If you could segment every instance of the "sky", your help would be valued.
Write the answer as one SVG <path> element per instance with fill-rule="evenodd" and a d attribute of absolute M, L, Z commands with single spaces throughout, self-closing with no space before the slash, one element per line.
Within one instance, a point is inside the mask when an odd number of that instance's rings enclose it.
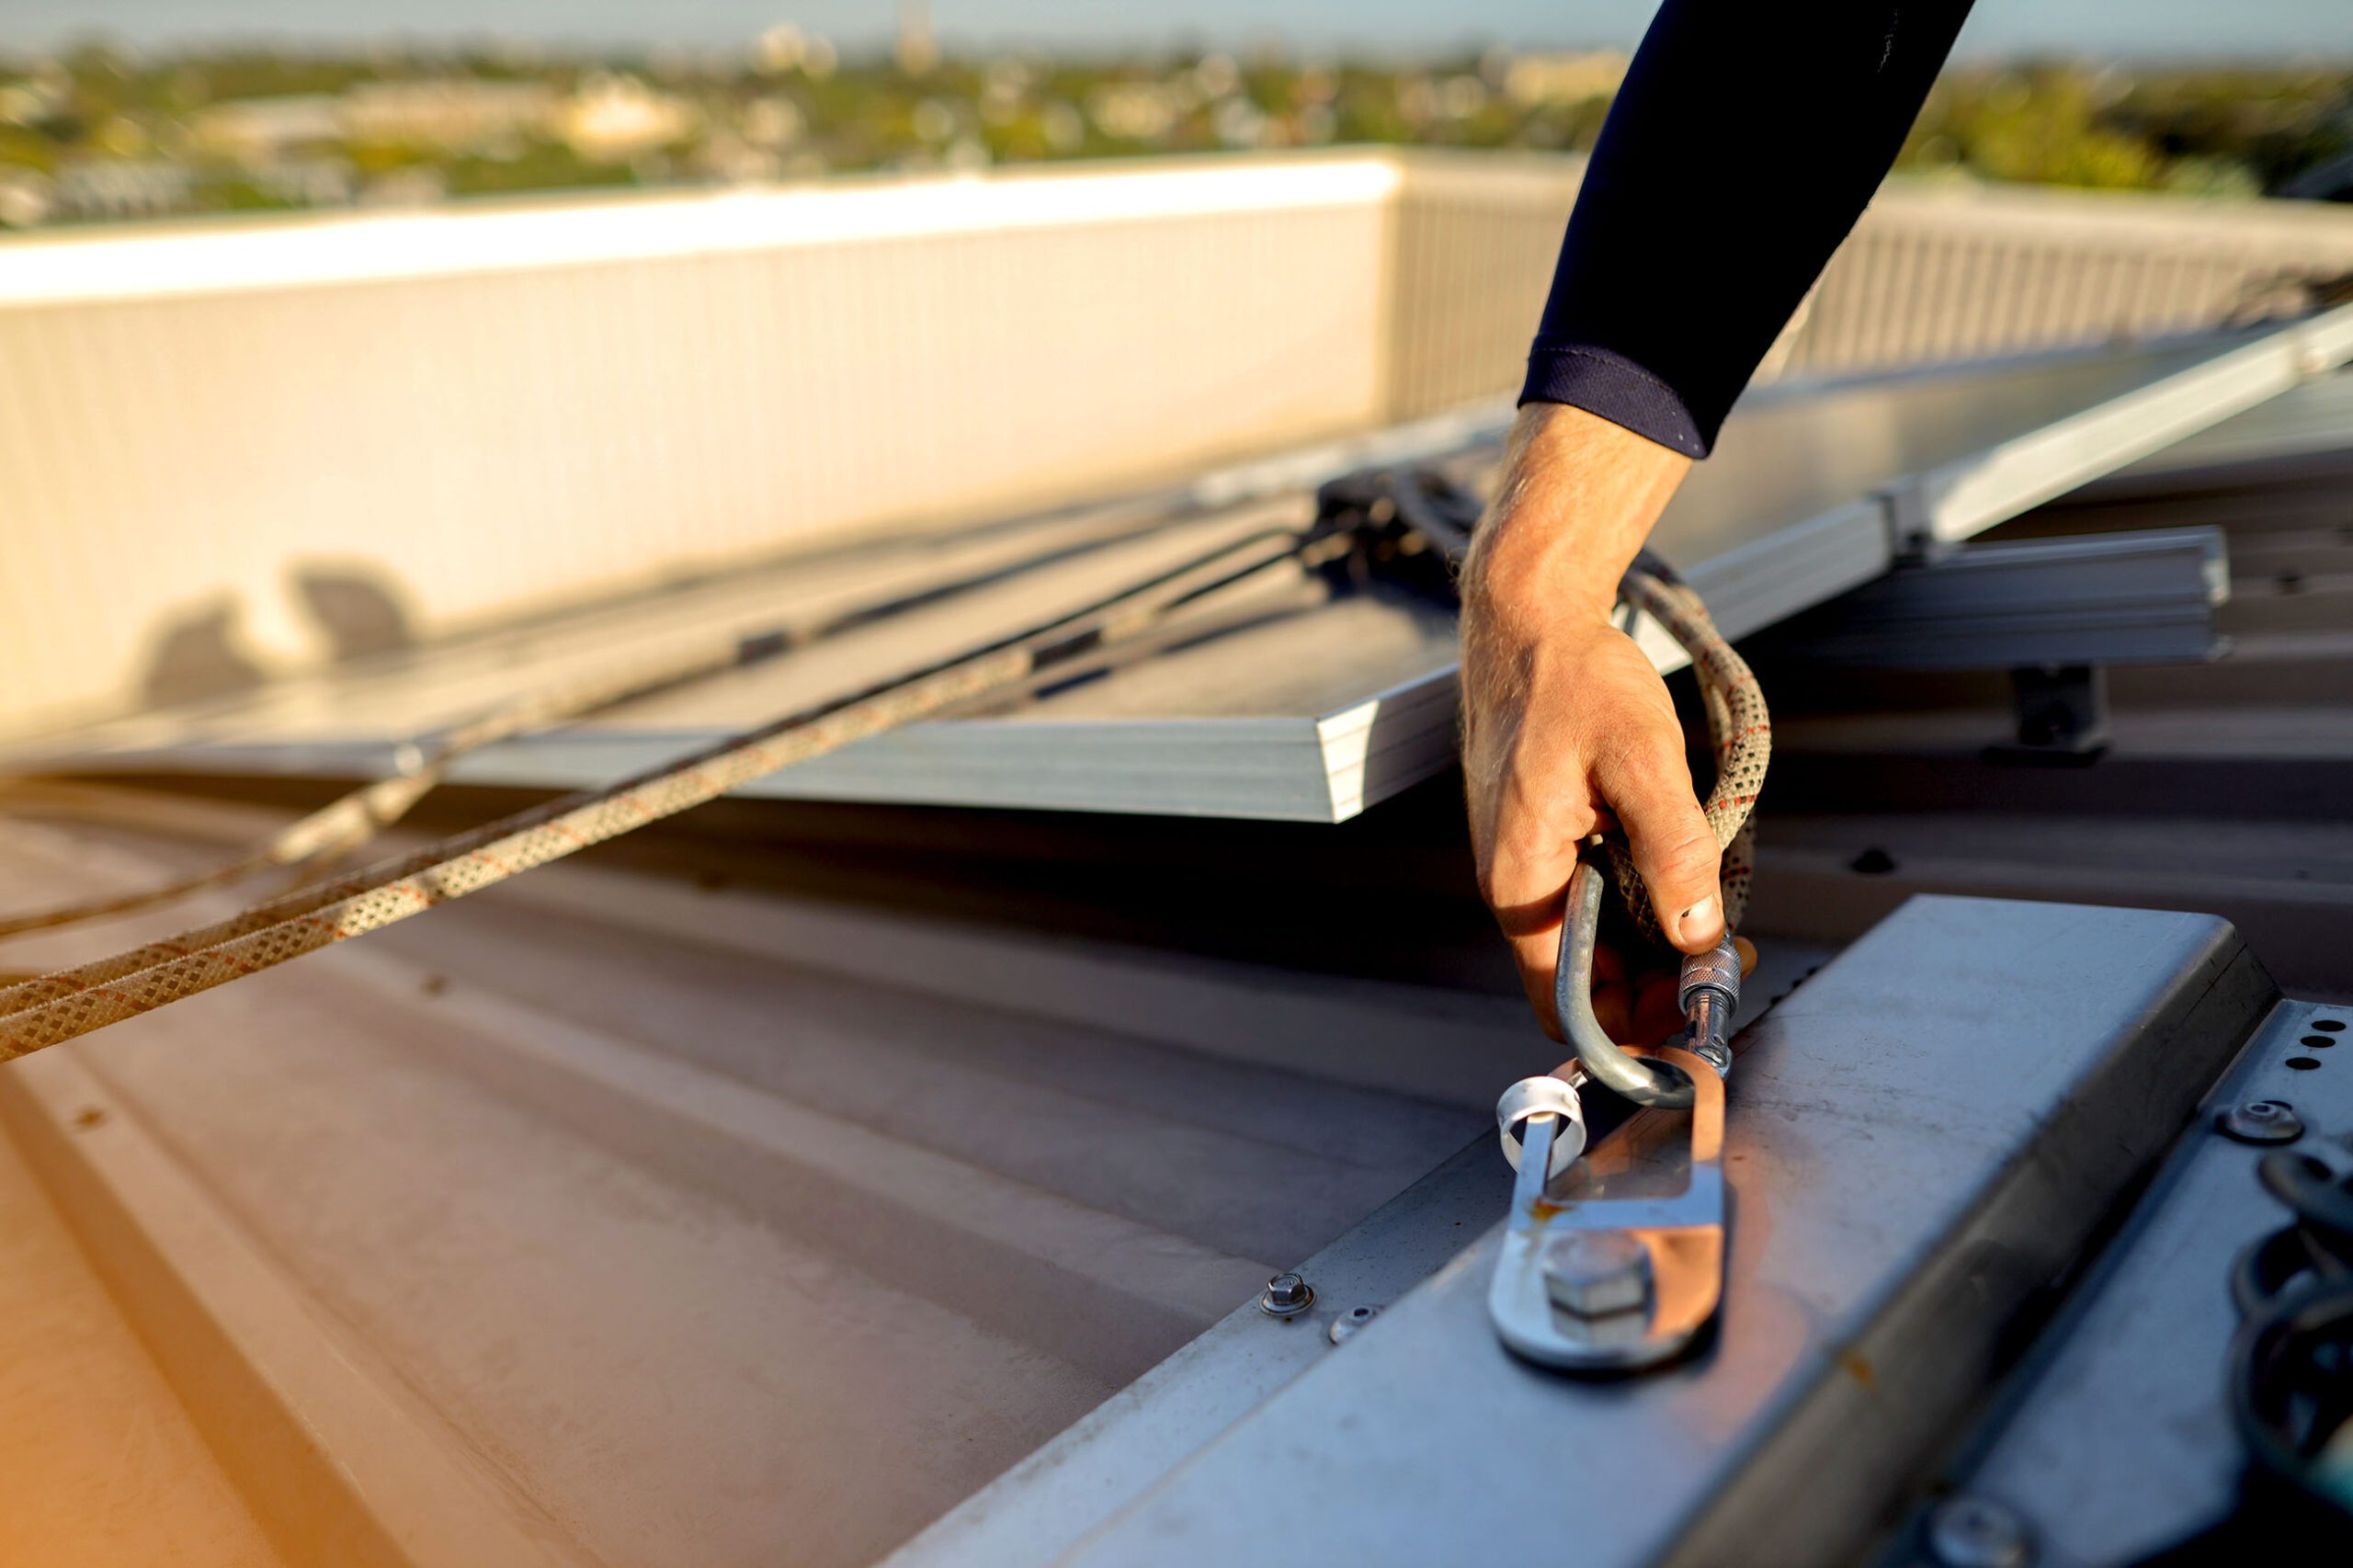
<path fill-rule="evenodd" d="M 234 35 L 304 40 L 499 35 L 567 44 L 713 46 L 739 42 L 779 22 L 792 21 L 850 44 L 881 39 L 892 26 L 893 0 L 0 0 L 0 51 L 47 47 L 96 29 L 147 45 Z M 1274 38 L 1300 50 L 1410 53 L 1472 42 L 1539 47 L 1629 45 L 1640 36 L 1654 0 L 931 0 L 937 28 L 949 40 L 983 44 L 1026 42 L 1080 49 L 1186 41 L 1237 48 Z M 2054 51 L 2104 58 L 2353 56 L 2353 0 L 1980 0 L 1959 48 L 1964 57 Z"/>

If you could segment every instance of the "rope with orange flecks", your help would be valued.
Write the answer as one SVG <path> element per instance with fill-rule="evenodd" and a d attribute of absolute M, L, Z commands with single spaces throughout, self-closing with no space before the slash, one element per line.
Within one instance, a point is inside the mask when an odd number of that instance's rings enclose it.
<path fill-rule="evenodd" d="M 1746 910 L 1754 865 L 1752 813 L 1766 776 L 1771 751 L 1771 723 L 1762 689 L 1746 663 L 1720 632 L 1696 592 L 1669 573 L 1638 568 L 1626 574 L 1620 587 L 1620 598 L 1654 619 L 1691 658 L 1706 713 L 1716 763 L 1716 778 L 1702 809 L 1722 853 L 1722 885 L 1727 932 L 1736 929 Z M 1615 877 L 1628 911 L 1646 937 L 1660 940 L 1648 892 L 1622 835 L 1612 835 L 1606 841 Z"/>

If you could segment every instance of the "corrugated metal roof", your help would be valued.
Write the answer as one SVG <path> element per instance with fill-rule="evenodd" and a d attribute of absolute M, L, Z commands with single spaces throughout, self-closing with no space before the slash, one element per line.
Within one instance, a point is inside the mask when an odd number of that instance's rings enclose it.
<path fill-rule="evenodd" d="M 566 866 L 406 930 L 13 1066 L 0 1090 L 9 1128 L 53 1193 L 89 1189 L 109 1218 L 67 1210 L 178 1395 L 155 1408 L 226 1449 L 231 1479 L 284 1540 L 290 1516 L 324 1539 L 482 1528 L 608 1562 L 869 1562 L 1481 1133 L 1485 1109 L 1413 1092 L 1460 1074 L 1465 1099 L 1552 1055 L 1506 999 L 1198 959 Z M 218 847 L 171 836 L 188 808 L 116 801 L 108 823 L 12 820 L 0 842 L 0 897 L 15 904 L 67 883 L 135 881 Z M 272 1464 L 305 1472 L 300 1506 L 273 1496 Z M 337 1501 L 322 1464 L 347 1473 L 359 1495 Z M 286 1429 L 223 1437 L 254 1419 Z"/>
<path fill-rule="evenodd" d="M 37 1489 L 0 1538 L 97 1562 L 145 1555 L 167 1511 L 173 1546 L 211 1561 L 870 1562 L 1237 1305 L 1270 1270 L 1324 1246 L 1488 1131 L 1495 1085 L 1551 1063 L 1474 898 L 1451 781 L 1438 779 L 1341 828 L 737 801 L 252 983 L 232 986 L 0 1072 L 0 1190 L 16 1265 L 0 1300 L 42 1356 L 6 1362 L 0 1414 L 56 1437 L 0 1483 Z M 1908 891 L 1937 887 L 2222 910 L 2292 989 L 2353 994 L 2353 844 L 2345 840 L 2347 467 L 2311 428 L 2268 449 L 2239 425 L 2222 463 L 2150 464 L 2026 518 L 2012 530 L 2220 521 L 2241 573 L 2227 660 L 2119 676 L 2116 746 L 2091 768 L 2025 771 L 1977 756 L 2006 725 L 1998 687 L 1967 677 L 1784 680 L 1756 908 L 1769 996 Z M 131 791 L 16 791 L 0 824 L 0 908 L 202 863 L 282 812 Z M 116 945 L 112 926 L 11 947 L 14 966 Z M 2341 382 L 2289 407 L 2324 426 Z M 128 1426 L 144 1434 L 126 1459 L 99 1452 Z"/>

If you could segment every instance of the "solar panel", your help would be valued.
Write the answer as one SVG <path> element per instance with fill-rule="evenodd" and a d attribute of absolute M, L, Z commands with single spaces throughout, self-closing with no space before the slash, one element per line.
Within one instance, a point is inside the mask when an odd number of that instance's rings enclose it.
<path fill-rule="evenodd" d="M 859 627 L 812 647 L 473 755 L 452 773 L 459 781 L 546 788 L 595 784 L 1078 602 L 1111 585 L 1260 528 L 1305 520 L 1313 502 L 1306 479 L 1364 455 L 1332 452 L 1176 493 L 1005 523 L 949 539 L 910 534 L 768 563 L 637 598 L 272 685 L 244 697 L 96 726 L 17 750 L 17 767 L 358 778 L 391 769 L 410 739 L 513 695 L 719 631 L 752 633 L 793 614 L 862 603 L 980 576 L 982 585 Z M 874 739 L 758 781 L 750 793 L 796 798 L 1340 822 L 1449 764 L 1456 719 L 1452 610 L 1395 585 L 1343 584 L 1286 564 L 1199 604 L 1121 660 Z M 1962 539 L 2233 416 L 2353 357 L 2353 307 L 2288 326 L 1832 381 L 1782 381 L 1745 398 L 1662 519 L 1652 543 L 1696 585 L 1728 634 L 1744 636 L 1881 574 L 1902 551 Z M 1392 437 L 1388 455 L 1436 453 L 1467 472 L 1493 466 L 1508 410 L 1488 409 Z M 1649 628 L 1643 640 L 1663 669 L 1680 656 Z M 1049 562 L 1012 575 L 990 575 L 1037 554 Z"/>

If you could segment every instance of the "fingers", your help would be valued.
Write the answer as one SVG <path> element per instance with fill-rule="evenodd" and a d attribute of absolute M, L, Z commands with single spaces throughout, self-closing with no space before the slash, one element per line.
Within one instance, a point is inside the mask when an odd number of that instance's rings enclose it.
<path fill-rule="evenodd" d="M 1582 838 L 1592 831 L 1592 813 L 1582 774 L 1573 756 L 1540 747 L 1517 750 L 1514 766 L 1495 779 L 1482 780 L 1466 767 L 1482 892 L 1506 938 L 1531 1007 L 1552 1039 L 1563 1039 L 1552 994 L 1566 889 L 1577 864 Z"/>
<path fill-rule="evenodd" d="M 1566 885 L 1576 863 L 1575 842 L 1572 839 L 1562 852 L 1537 848 L 1518 857 L 1498 856 L 1494 863 L 1501 874 L 1489 879 L 1488 902 L 1506 939 L 1529 1002 L 1549 1036 L 1557 1040 L 1564 1039 L 1554 1002 L 1554 978 L 1559 956 Z M 1602 957 L 1597 952 L 1597 979 Z M 1623 980 L 1622 965 L 1616 977 Z"/>
<path fill-rule="evenodd" d="M 1721 939 L 1725 926 L 1720 893 L 1721 851 L 1695 795 L 1684 756 L 1681 731 L 1671 722 L 1643 726 L 1599 761 L 1595 773 L 1597 784 L 1625 828 L 1633 859 L 1648 885 L 1660 929 L 1676 948 L 1687 953 L 1703 952 Z"/>
<path fill-rule="evenodd" d="M 1549 906 L 1550 927 L 1532 931 L 1506 925 L 1506 931 L 1529 1005 L 1550 1039 L 1566 1040 L 1557 1012 L 1554 986 L 1562 927 L 1563 898 L 1555 897 Z M 1611 947 L 1598 946 L 1595 949 L 1591 993 L 1597 1019 L 1613 1040 L 1631 1017 L 1632 994 L 1623 957 Z"/>
<path fill-rule="evenodd" d="M 1555 1041 L 1564 1042 L 1565 1035 L 1555 1007 L 1551 960 L 1542 957 L 1536 946 L 1538 939 L 1516 937 L 1508 938 L 1527 1001 L 1546 1035 Z"/>
<path fill-rule="evenodd" d="M 1612 949 L 1597 947 L 1591 994 L 1594 1017 L 1606 1038 L 1621 1042 L 1641 1042 L 1663 1039 L 1681 1024 L 1676 1009 L 1676 976 L 1665 976 L 1665 1014 L 1660 1014 L 1655 982 L 1660 976 L 1646 976 L 1640 989 L 1629 981 L 1622 957 Z M 1540 979 L 1531 980 L 1524 967 L 1522 980 L 1533 1010 L 1551 1039 L 1565 1042 L 1554 1004 L 1552 957 L 1544 958 Z M 1665 1016 L 1667 1023 L 1654 1027 L 1654 1019 Z"/>

